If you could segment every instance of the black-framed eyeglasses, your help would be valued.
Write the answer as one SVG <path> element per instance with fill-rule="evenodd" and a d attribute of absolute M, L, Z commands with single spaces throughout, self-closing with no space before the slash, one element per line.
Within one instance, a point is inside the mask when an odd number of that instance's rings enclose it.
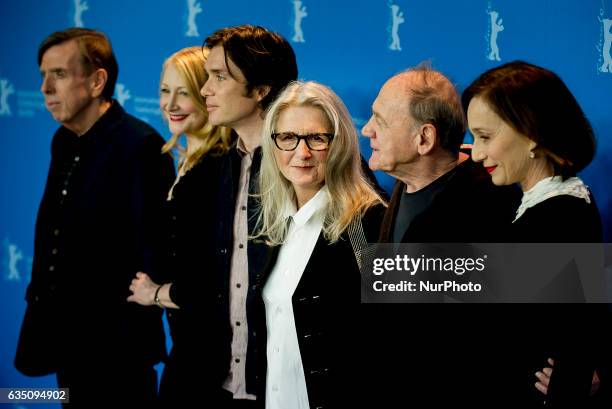
<path fill-rule="evenodd" d="M 301 135 L 291 132 L 283 132 L 281 133 L 272 133 L 271 137 L 274 141 L 278 149 L 286 151 L 293 151 L 298 147 L 300 140 L 304 140 L 309 149 L 315 151 L 322 151 L 328 149 L 329 145 L 333 139 L 334 134 L 328 133 L 317 133 Z"/>

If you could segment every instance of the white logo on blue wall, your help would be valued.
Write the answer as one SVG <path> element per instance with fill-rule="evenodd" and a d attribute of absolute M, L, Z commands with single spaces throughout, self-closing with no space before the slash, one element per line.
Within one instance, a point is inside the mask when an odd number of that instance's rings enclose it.
<path fill-rule="evenodd" d="M 78 0 L 74 0 L 74 17 L 73 15 L 74 21 L 74 26 L 77 27 L 84 27 L 84 22 L 83 24 L 82 16 L 83 12 L 88 10 L 89 8 L 88 3 L 85 1 Z"/>
<path fill-rule="evenodd" d="M 598 48 L 601 52 L 600 61 L 604 60 L 599 69 L 600 72 L 608 73 L 612 73 L 612 57 L 611 53 L 612 39 L 612 19 L 602 18 L 604 13 L 603 9 L 600 10 L 600 15 L 598 18 L 602 26 L 602 30 L 603 46 L 600 44 Z"/>
<path fill-rule="evenodd" d="M 198 37 L 200 36 L 196 22 L 196 15 L 202 12 L 202 8 L 200 2 L 196 0 L 187 0 L 188 10 L 188 16 L 187 20 L 188 28 L 187 33 L 186 31 L 185 36 L 190 37 Z"/>
<path fill-rule="evenodd" d="M 125 85 L 121 83 L 117 83 L 116 86 L 116 98 L 118 102 L 119 102 L 121 106 L 125 106 L 125 102 L 131 98 L 130 91 L 125 86 Z"/>
<path fill-rule="evenodd" d="M 22 281 L 22 274 L 19 269 L 19 265 L 24 259 L 24 255 L 23 253 L 16 244 L 10 242 L 8 238 L 5 238 L 3 242 L 4 253 L 3 262 L 3 266 L 5 270 L 3 274 L 7 281 L 13 281 L 17 282 Z M 31 257 L 27 260 L 31 263 Z"/>
<path fill-rule="evenodd" d="M 487 12 L 490 18 L 489 23 L 489 32 L 487 36 L 488 42 L 488 52 L 487 59 L 493 61 L 501 61 L 499 48 L 498 43 L 498 33 L 504 30 L 503 21 L 499 16 L 499 12 L 489 8 Z"/>
<path fill-rule="evenodd" d="M 389 3 L 389 6 L 391 14 L 390 37 L 390 42 L 389 49 L 395 51 L 401 51 L 401 47 L 399 33 L 399 25 L 404 23 L 405 21 L 403 13 L 400 8 L 397 4 Z"/>
<path fill-rule="evenodd" d="M 298 43 L 305 43 L 304 34 L 302 28 L 302 19 L 308 16 L 306 7 L 301 4 L 303 4 L 301 0 L 293 0 L 294 12 L 294 19 L 293 28 L 294 34 L 291 41 Z"/>
<path fill-rule="evenodd" d="M 12 116 L 11 108 L 8 102 L 8 98 L 10 95 L 15 93 L 15 90 L 11 83 L 6 79 L 2 78 L 0 81 L 0 116 Z"/>

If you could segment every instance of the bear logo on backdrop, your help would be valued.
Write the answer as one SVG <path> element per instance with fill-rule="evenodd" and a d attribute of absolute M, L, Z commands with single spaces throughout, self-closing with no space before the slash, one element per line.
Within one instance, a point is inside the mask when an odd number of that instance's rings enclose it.
<path fill-rule="evenodd" d="M 393 51 L 401 51 L 401 47 L 399 33 L 399 25 L 404 23 L 405 21 L 403 13 L 400 9 L 399 5 L 391 3 L 390 2 L 389 6 L 391 14 L 391 24 L 389 29 L 390 33 L 390 42 L 389 49 Z"/>
<path fill-rule="evenodd" d="M 0 116 L 12 116 L 11 108 L 8 102 L 8 97 L 16 92 L 12 84 L 6 78 L 0 78 Z"/>
<path fill-rule="evenodd" d="M 302 28 L 302 19 L 308 16 L 306 8 L 301 0 L 293 0 L 294 12 L 294 17 L 293 28 L 294 34 L 291 41 L 298 43 L 305 43 L 304 34 Z"/>
<path fill-rule="evenodd" d="M 196 22 L 196 16 L 203 11 L 200 2 L 196 0 L 187 0 L 188 12 L 188 16 L 187 20 L 188 28 L 184 36 L 191 37 L 200 37 L 200 36 Z"/>
<path fill-rule="evenodd" d="M 88 2 L 79 0 L 74 0 L 74 13 L 73 18 L 75 27 L 83 27 L 85 26 L 83 22 L 82 17 L 83 12 L 89 10 Z"/>
<path fill-rule="evenodd" d="M 488 52 L 487 59 L 491 61 L 501 61 L 500 54 L 499 46 L 497 41 L 499 32 L 504 31 L 503 20 L 499 16 L 499 12 L 490 9 L 486 11 L 490 18 L 489 25 L 489 32 L 486 36 L 488 40 Z"/>
<path fill-rule="evenodd" d="M 20 282 L 24 279 L 23 275 L 19 268 L 20 263 L 27 262 L 29 268 L 31 269 L 32 258 L 28 257 L 26 261 L 23 251 L 15 244 L 10 242 L 8 238 L 3 239 L 3 253 L 4 253 L 2 265 L 3 269 L 2 275 L 5 279 L 5 281 Z"/>
<path fill-rule="evenodd" d="M 116 86 L 115 93 L 116 91 L 116 96 L 115 96 L 117 100 L 121 106 L 125 107 L 125 102 L 131 98 L 131 97 L 129 89 L 127 89 L 125 85 L 121 83 L 117 83 Z"/>
<path fill-rule="evenodd" d="M 603 18 L 605 10 L 601 9 L 598 19 L 601 24 L 602 30 L 602 34 L 599 46 L 597 48 L 601 53 L 600 62 L 602 62 L 601 66 L 599 66 L 599 71 L 605 73 L 612 73 L 612 57 L 611 53 L 612 39 L 612 19 Z"/>

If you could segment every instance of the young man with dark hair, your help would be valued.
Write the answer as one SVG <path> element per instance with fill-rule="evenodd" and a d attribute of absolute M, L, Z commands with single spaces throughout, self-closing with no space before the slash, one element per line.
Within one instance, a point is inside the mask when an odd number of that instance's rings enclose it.
<path fill-rule="evenodd" d="M 281 36 L 260 27 L 245 25 L 218 30 L 204 41 L 210 52 L 205 65 L 209 78 L 200 91 L 206 100 L 209 124 L 231 127 L 237 136 L 236 144 L 220 161 L 218 186 L 210 198 L 216 202 L 212 256 L 207 262 L 200 277 L 176 277 L 171 286 L 164 286 L 159 294 L 162 301 L 170 300 L 181 307 L 181 314 L 201 317 L 201 326 L 192 329 L 181 344 L 175 343 L 172 353 L 193 359 L 182 359 L 180 365 L 173 373 L 174 377 L 161 384 L 160 396 L 165 406 L 173 406 L 177 399 L 191 402 L 193 392 L 205 390 L 205 399 L 216 408 L 240 408 L 263 407 L 265 374 L 259 375 L 260 361 L 266 359 L 266 351 L 257 347 L 257 337 L 266 337 L 265 333 L 256 332 L 256 321 L 260 314 L 255 312 L 256 299 L 261 296 L 262 273 L 267 252 L 267 246 L 247 239 L 254 229 L 256 206 L 256 175 L 260 169 L 262 132 L 265 110 L 282 88 L 297 77 L 297 63 L 291 45 Z M 207 295 L 213 292 L 218 306 L 213 312 L 200 301 L 204 290 Z M 214 347 L 205 350 L 201 347 L 205 342 Z"/>

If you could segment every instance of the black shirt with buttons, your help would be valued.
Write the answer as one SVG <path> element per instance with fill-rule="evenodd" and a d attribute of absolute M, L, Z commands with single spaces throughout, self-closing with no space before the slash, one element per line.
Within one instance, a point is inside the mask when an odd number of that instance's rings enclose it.
<path fill-rule="evenodd" d="M 27 291 L 28 313 L 22 331 L 17 359 L 18 364 L 37 366 L 28 356 L 35 356 L 28 349 L 51 343 L 58 348 L 48 348 L 69 357 L 76 356 L 87 349 L 86 356 L 127 354 L 130 349 L 134 358 L 157 362 L 164 356 L 163 331 L 158 311 L 142 308 L 126 301 L 131 280 L 140 269 L 156 277 L 158 264 L 155 255 L 160 244 L 158 226 L 165 197 L 174 177 L 174 167 L 170 156 L 160 154 L 164 139 L 146 123 L 126 113 L 115 100 L 112 105 L 85 134 L 80 136 L 61 126 L 53 137 L 49 172 L 36 223 L 32 279 Z M 44 324 L 55 321 L 56 326 Z"/>

